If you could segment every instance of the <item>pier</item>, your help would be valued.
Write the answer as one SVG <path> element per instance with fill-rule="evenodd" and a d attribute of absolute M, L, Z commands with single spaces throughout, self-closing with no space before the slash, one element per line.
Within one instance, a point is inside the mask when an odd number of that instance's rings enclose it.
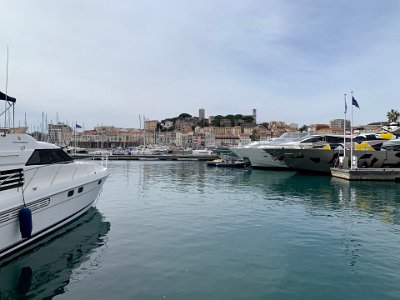
<path fill-rule="evenodd" d="M 331 176 L 344 179 L 351 181 L 359 180 L 360 181 L 393 181 L 400 182 L 400 168 L 359 168 L 351 169 L 335 168 L 331 168 Z"/>
<path fill-rule="evenodd" d="M 74 159 L 88 159 L 99 160 L 103 159 L 107 156 L 107 160 L 151 160 L 158 161 L 156 160 L 173 161 L 191 160 L 200 161 L 208 161 L 216 159 L 219 155 L 202 155 L 180 154 L 154 155 L 103 155 L 80 154 L 73 154 L 70 156 Z"/>

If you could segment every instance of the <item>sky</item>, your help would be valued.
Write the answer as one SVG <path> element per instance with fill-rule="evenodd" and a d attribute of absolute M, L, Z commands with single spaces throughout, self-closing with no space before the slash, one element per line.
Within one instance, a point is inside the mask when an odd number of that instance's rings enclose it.
<path fill-rule="evenodd" d="M 128 0 L 124 1 L 116 0 L 0 0 L 0 90 L 4 92 L 6 87 L 7 45 L 9 50 L 8 71 L 8 94 L 17 98 L 16 111 L 16 122 L 24 123 L 25 113 L 29 127 L 40 125 L 43 111 L 49 121 L 76 122 L 88 130 L 98 125 L 113 125 L 118 127 L 139 128 L 141 119 L 160 120 L 177 116 L 182 113 L 198 116 L 199 108 L 204 108 L 207 116 L 234 114 L 250 115 L 253 108 L 257 110 L 257 122 L 280 121 L 300 124 L 328 123 L 331 119 L 344 118 L 344 94 L 347 94 L 348 112 L 347 117 L 351 118 L 350 94 L 352 90 L 361 108 L 353 108 L 354 125 L 387 120 L 386 113 L 392 109 L 400 110 L 400 86 L 399 81 L 400 59 L 400 0 L 241 0 Z"/>

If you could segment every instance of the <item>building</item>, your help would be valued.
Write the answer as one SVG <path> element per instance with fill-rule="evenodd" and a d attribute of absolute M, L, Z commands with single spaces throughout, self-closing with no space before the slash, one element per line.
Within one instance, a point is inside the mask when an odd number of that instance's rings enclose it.
<path fill-rule="evenodd" d="M 156 130 L 157 128 L 158 121 L 156 120 L 148 120 L 144 122 L 144 126 L 145 130 Z"/>
<path fill-rule="evenodd" d="M 349 129 L 351 124 L 350 121 L 351 120 L 346 120 L 346 123 L 344 119 L 335 119 L 330 121 L 330 127 L 334 128 L 335 127 L 339 128 L 344 129 L 345 127 Z"/>
<path fill-rule="evenodd" d="M 344 133 L 343 128 L 336 127 L 332 127 L 328 128 L 324 127 L 325 128 L 320 128 L 320 129 L 316 131 L 316 133 L 321 134 L 328 134 L 339 135 L 343 135 Z"/>
<path fill-rule="evenodd" d="M 204 108 L 200 108 L 199 111 L 199 120 L 202 121 L 205 119 L 205 110 Z"/>
<path fill-rule="evenodd" d="M 322 129 L 324 129 L 329 130 L 330 128 L 331 127 L 327 124 L 312 124 L 311 126 L 310 124 L 309 131 L 312 132 L 317 132 L 321 130 Z"/>
<path fill-rule="evenodd" d="M 65 147 L 69 145 L 73 134 L 73 129 L 68 125 L 64 123 L 59 122 L 56 124 L 49 124 L 48 127 L 49 141 L 54 144 L 58 145 L 62 147 Z"/>

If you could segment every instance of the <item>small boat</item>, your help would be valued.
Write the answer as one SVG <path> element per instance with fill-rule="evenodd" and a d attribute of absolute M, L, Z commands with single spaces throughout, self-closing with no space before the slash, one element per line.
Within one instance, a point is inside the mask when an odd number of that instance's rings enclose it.
<path fill-rule="evenodd" d="M 207 166 L 221 167 L 240 168 L 245 167 L 249 164 L 247 162 L 241 159 L 234 158 L 229 156 L 223 156 L 223 157 L 210 161 L 207 162 Z"/>

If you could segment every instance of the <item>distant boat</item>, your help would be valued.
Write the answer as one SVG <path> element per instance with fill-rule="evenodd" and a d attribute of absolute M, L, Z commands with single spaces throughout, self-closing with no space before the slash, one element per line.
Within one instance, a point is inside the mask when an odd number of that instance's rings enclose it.
<path fill-rule="evenodd" d="M 214 152 L 212 150 L 206 149 L 198 149 L 196 150 L 192 150 L 192 155 L 201 156 L 210 156 L 214 155 Z"/>
<path fill-rule="evenodd" d="M 241 168 L 247 166 L 248 164 L 247 162 L 241 159 L 234 158 L 227 156 L 223 156 L 223 157 L 210 161 L 207 162 L 207 166 L 214 167 L 224 167 L 237 168 Z"/>

